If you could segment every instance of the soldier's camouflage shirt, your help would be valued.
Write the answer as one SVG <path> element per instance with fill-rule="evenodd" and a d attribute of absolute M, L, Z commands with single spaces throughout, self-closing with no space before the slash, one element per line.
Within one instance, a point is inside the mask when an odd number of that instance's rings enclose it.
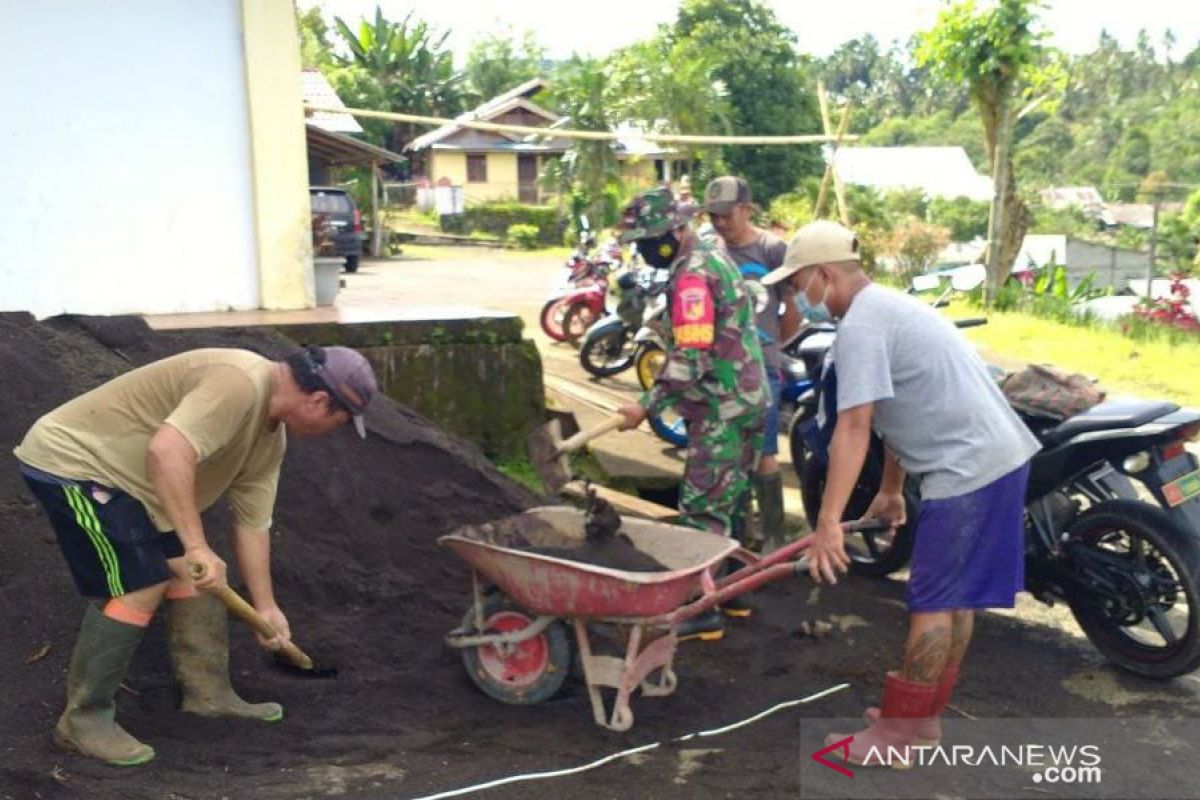
<path fill-rule="evenodd" d="M 738 269 L 715 240 L 696 240 L 690 253 L 685 250 L 675 264 L 668 288 L 670 322 L 667 360 L 654 385 L 642 397 L 642 406 L 652 413 L 673 405 L 681 416 L 690 420 L 726 420 L 765 412 L 770 396 L 755 318 L 754 300 Z"/>

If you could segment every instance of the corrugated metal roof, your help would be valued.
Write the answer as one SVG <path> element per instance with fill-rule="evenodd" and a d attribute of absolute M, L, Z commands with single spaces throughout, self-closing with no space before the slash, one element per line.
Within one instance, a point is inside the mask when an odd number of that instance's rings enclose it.
<path fill-rule="evenodd" d="M 951 198 L 963 196 L 976 200 L 990 200 L 992 196 L 992 180 L 977 172 L 963 148 L 954 146 L 899 147 L 843 147 L 836 150 L 833 163 L 839 175 L 844 182 L 882 190 L 921 189 L 929 196 Z"/>
<path fill-rule="evenodd" d="M 1062 209 L 1076 206 L 1087 209 L 1103 206 L 1104 201 L 1098 190 L 1092 186 L 1081 186 L 1079 187 L 1051 187 L 1040 191 L 1040 196 L 1044 204 L 1053 209 Z"/>
<path fill-rule="evenodd" d="M 302 71 L 301 93 L 303 102 L 322 107 L 345 108 L 344 104 L 323 74 L 314 69 L 307 69 Z M 363 129 L 352 115 L 327 112 L 311 112 L 306 114 L 306 121 L 315 125 L 324 130 L 339 133 L 362 133 Z"/>
<path fill-rule="evenodd" d="M 306 142 L 309 153 L 316 156 L 332 166 L 366 166 L 377 163 L 388 162 L 402 163 L 408 160 L 404 156 L 347 135 L 327 130 L 310 121 L 306 125 Z"/>
<path fill-rule="evenodd" d="M 456 122 L 447 124 L 433 130 L 415 139 L 406 146 L 405 150 L 420 150 L 431 146 L 463 128 L 458 121 L 488 121 L 518 106 L 524 107 L 552 121 L 556 119 L 552 113 L 527 100 L 548 85 L 544 79 L 534 78 L 497 96 L 477 107 L 458 116 Z M 491 136 L 503 137 L 502 133 Z"/>

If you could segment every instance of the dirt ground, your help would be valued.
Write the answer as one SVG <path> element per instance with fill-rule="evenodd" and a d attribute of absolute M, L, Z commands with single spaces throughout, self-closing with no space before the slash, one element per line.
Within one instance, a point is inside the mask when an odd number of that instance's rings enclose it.
<path fill-rule="evenodd" d="M 680 688 L 671 698 L 634 698 L 635 728 L 621 735 L 596 727 L 577 676 L 559 698 L 535 707 L 504 706 L 476 691 L 441 635 L 456 626 L 470 600 L 467 571 L 434 541 L 460 524 L 496 519 L 537 501 L 493 470 L 472 446 L 445 436 L 399 405 L 380 399 L 369 416 L 370 439 L 361 443 L 348 430 L 316 441 L 292 440 L 283 472 L 273 543 L 277 592 L 298 643 L 341 669 L 336 679 L 293 677 L 268 665 L 248 631 L 233 625 L 234 683 L 249 700 L 280 700 L 287 714 L 279 725 L 202 719 L 179 713 L 160 620 L 153 623 L 119 699 L 119 719 L 132 733 L 155 746 L 158 758 L 143 768 L 116 770 L 58 751 L 49 736 L 61 706 L 67 661 L 82 609 L 46 522 L 10 463 L 0 475 L 0 798 L 162 799 L 416 798 L 518 773 L 572 767 L 620 750 L 742 720 L 776 704 L 848 681 L 849 689 L 720 736 L 663 747 L 585 774 L 489 790 L 479 798 L 790 798 L 800 796 L 801 720 L 856 716 L 877 697 L 884 671 L 896 662 L 904 633 L 903 582 L 851 580 L 815 591 L 804 579 L 767 588 L 754 597 L 759 611 L 747 621 L 731 621 L 723 642 L 683 644 L 676 662 Z M 1195 717 L 1199 681 L 1189 678 L 1163 684 L 1123 676 L 1106 667 L 1087 642 L 1040 622 L 992 613 L 980 619 L 955 707 L 979 717 Z M 247 347 L 274 357 L 287 351 L 285 339 L 238 333 L 152 334 L 135 320 L 60 319 L 39 324 L 22 315 L 0 315 L 0 452 L 8 453 L 40 413 L 121 371 L 180 349 L 214 345 Z M 1171 768 L 1195 762 L 1187 744 L 1164 765 L 1141 765 L 1148 785 L 1189 786 Z M 797 635 L 801 621 L 829 620 L 834 632 L 819 641 Z M 210 535 L 226 554 L 221 512 L 209 516 Z M 938 785 L 925 795 L 969 796 L 969 787 Z M 917 771 L 893 780 L 925 781 Z"/>

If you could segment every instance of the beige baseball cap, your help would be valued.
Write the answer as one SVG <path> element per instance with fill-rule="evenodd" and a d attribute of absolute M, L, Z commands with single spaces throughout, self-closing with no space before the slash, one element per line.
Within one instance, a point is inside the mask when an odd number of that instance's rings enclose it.
<path fill-rule="evenodd" d="M 858 240 L 854 232 L 835 222 L 822 220 L 807 224 L 799 229 L 788 244 L 782 266 L 765 275 L 760 282 L 765 285 L 772 285 L 784 280 L 807 266 L 860 260 Z"/>

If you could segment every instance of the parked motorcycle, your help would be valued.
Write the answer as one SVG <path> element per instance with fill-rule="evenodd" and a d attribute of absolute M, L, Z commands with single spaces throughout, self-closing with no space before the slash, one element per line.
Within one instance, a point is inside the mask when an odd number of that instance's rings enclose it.
<path fill-rule="evenodd" d="M 664 290 L 669 279 L 669 270 L 644 268 L 627 270 L 609 284 L 609 294 L 607 306 L 612 311 L 590 327 L 583 337 L 580 353 L 580 362 L 585 370 L 598 377 L 607 377 L 618 374 L 633 365 L 641 352 L 650 345 L 645 341 L 636 341 L 636 334 L 647 320 L 663 313 L 666 301 Z"/>
<path fill-rule="evenodd" d="M 586 218 L 581 218 L 579 242 L 576 250 L 566 262 L 566 273 L 557 279 L 551 289 L 550 296 L 540 312 L 539 319 L 543 331 L 552 339 L 577 345 L 585 332 L 604 312 L 608 275 L 622 266 L 624 258 L 620 245 L 613 239 L 598 247 L 587 227 Z"/>

